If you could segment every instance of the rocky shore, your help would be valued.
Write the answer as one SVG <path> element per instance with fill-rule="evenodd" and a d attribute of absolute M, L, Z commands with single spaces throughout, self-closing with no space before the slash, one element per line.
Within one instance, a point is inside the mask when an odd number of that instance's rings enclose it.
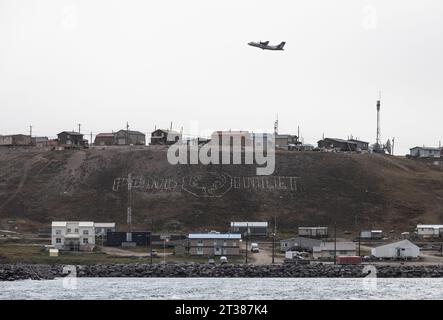
<path fill-rule="evenodd" d="M 362 265 L 331 265 L 327 264 L 309 265 L 293 265 L 289 264 L 279 265 L 217 265 L 195 264 L 132 264 L 110 265 L 78 265 L 74 267 L 68 267 L 61 265 L 38 265 L 22 264 L 8 265 L 0 265 L 0 281 L 10 281 L 27 279 L 40 280 L 51 279 L 68 276 L 69 270 L 73 270 L 73 276 L 82 277 L 302 277 L 330 277 L 353 278 L 364 277 L 369 275 Z M 416 266 L 401 265 L 397 266 L 376 266 L 376 277 L 384 278 L 421 277 L 419 278 L 443 277 L 443 265 Z"/>

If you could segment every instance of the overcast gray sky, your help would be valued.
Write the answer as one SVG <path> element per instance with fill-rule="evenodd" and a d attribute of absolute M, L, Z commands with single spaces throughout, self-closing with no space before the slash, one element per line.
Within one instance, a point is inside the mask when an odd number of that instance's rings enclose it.
<path fill-rule="evenodd" d="M 374 143 L 376 130 L 375 101 L 382 90 L 382 139 L 396 137 L 396 153 L 405 154 L 410 146 L 421 145 L 436 146 L 443 137 L 443 0 L 391 0 L 387 1 L 327 0 L 286 1 L 234 0 L 213 1 L 209 0 L 116 1 L 104 0 L 67 1 L 63 0 L 0 0 L 0 134 L 26 133 L 31 123 L 36 135 L 55 136 L 59 131 L 75 129 L 81 122 L 83 133 L 107 132 L 123 128 L 128 120 L 132 129 L 150 133 L 154 126 L 168 128 L 171 120 L 175 128 L 189 132 L 191 121 L 198 121 L 200 130 L 224 129 L 271 130 L 278 112 L 281 133 L 296 133 L 299 124 L 306 143 L 314 143 L 323 136 L 345 138 L 350 134 Z M 248 46 L 248 41 L 269 40 L 273 45 L 286 40 L 285 51 L 264 51 Z"/>

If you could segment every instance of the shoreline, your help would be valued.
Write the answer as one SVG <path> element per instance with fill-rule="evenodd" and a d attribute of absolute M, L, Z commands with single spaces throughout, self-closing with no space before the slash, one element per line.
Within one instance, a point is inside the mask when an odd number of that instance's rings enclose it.
<path fill-rule="evenodd" d="M 65 265 L 43 265 L 21 264 L 0 264 L 0 281 L 30 280 L 49 280 L 68 276 L 68 270 L 72 270 L 73 275 L 77 277 L 125 277 L 144 278 L 148 277 L 171 278 L 183 277 L 198 278 L 214 277 L 219 278 L 346 278 L 362 278 L 368 276 L 367 265 L 330 265 L 326 264 L 308 265 L 295 265 L 291 264 L 275 265 L 250 265 L 238 264 L 218 265 L 196 264 L 120 264 L 98 265 L 79 265 L 66 267 Z M 376 265 L 376 277 L 383 278 L 443 278 L 443 265 L 411 266 L 404 265 L 398 266 Z"/>

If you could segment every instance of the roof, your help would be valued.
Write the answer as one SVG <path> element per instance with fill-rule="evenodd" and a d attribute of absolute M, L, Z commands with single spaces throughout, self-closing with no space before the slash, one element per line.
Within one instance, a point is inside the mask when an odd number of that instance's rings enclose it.
<path fill-rule="evenodd" d="M 65 133 L 71 135 L 83 136 L 84 135 L 78 132 L 70 131 L 63 131 L 58 134 L 59 135 Z"/>
<path fill-rule="evenodd" d="M 79 227 L 92 227 L 94 226 L 94 222 L 86 221 L 79 221 L 81 222 L 75 221 L 53 221 L 51 225 L 53 226 L 51 227 L 66 227 L 68 223 L 74 223 L 78 224 Z"/>
<path fill-rule="evenodd" d="M 343 143 L 355 144 L 357 143 L 349 140 L 340 139 L 336 138 L 325 138 L 321 140 L 319 140 L 319 142 L 322 141 L 326 141 L 326 140 L 338 142 Z"/>
<path fill-rule="evenodd" d="M 431 228 L 435 229 L 439 228 L 437 229 L 443 228 L 443 225 L 430 225 L 432 224 L 427 225 L 423 224 L 419 224 L 418 226 L 417 224 L 417 228 Z"/>
<path fill-rule="evenodd" d="M 368 144 L 370 143 L 368 142 L 356 139 L 350 139 L 347 141 L 356 142 Z"/>
<path fill-rule="evenodd" d="M 102 223 L 94 223 L 94 226 L 97 228 L 115 228 L 116 223 L 108 223 L 104 222 Z"/>
<path fill-rule="evenodd" d="M 276 134 L 275 136 L 276 140 L 278 138 L 286 138 L 297 137 L 296 135 L 286 134 Z"/>
<path fill-rule="evenodd" d="M 78 222 L 79 227 L 94 227 L 94 222 Z"/>
<path fill-rule="evenodd" d="M 442 149 L 443 148 L 435 147 L 425 147 L 415 146 L 417 147 L 410 148 L 410 150 L 417 149 L 429 150 L 436 151 L 441 151 Z"/>
<path fill-rule="evenodd" d="M 96 135 L 96 139 L 98 137 L 114 137 L 114 133 L 100 133 Z"/>
<path fill-rule="evenodd" d="M 332 251 L 336 249 L 338 251 L 353 251 L 357 248 L 356 247 L 355 243 L 351 242 L 337 242 L 335 247 L 335 242 L 324 242 L 317 246 L 312 249 L 317 252 L 324 251 Z"/>
<path fill-rule="evenodd" d="M 145 136 L 144 132 L 143 134 L 142 132 L 129 130 L 122 129 L 116 132 L 122 132 L 122 131 L 126 133 L 126 132 L 130 134 L 141 135 Z"/>
<path fill-rule="evenodd" d="M 268 227 L 268 222 L 231 222 L 231 227 Z"/>
<path fill-rule="evenodd" d="M 239 234 L 230 234 L 210 233 L 202 233 L 200 234 L 189 234 L 188 238 L 191 239 L 241 239 L 241 235 Z"/>
<path fill-rule="evenodd" d="M 407 246 L 411 247 L 415 247 L 419 248 L 415 244 L 408 240 L 403 240 L 401 241 L 395 242 L 379 246 L 375 247 L 374 249 L 386 247 L 405 247 Z"/>
<path fill-rule="evenodd" d="M 152 132 L 153 133 L 160 131 L 166 133 L 168 133 L 180 135 L 180 132 L 172 130 L 162 129 L 157 129 Z"/>
<path fill-rule="evenodd" d="M 313 230 L 322 229 L 328 229 L 328 227 L 322 227 L 318 226 L 320 227 L 299 227 L 299 229 L 309 229 Z"/>
<path fill-rule="evenodd" d="M 60 222 L 56 221 L 51 223 L 52 227 L 66 227 L 67 222 Z"/>

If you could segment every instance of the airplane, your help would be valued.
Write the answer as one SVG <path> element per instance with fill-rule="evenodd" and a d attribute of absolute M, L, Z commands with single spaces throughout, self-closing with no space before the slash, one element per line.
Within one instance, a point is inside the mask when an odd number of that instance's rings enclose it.
<path fill-rule="evenodd" d="M 248 45 L 260 48 L 264 50 L 284 50 L 283 48 L 285 44 L 285 42 L 282 42 L 278 45 L 274 45 L 276 46 L 269 45 L 269 41 L 264 41 L 266 42 L 259 41 L 261 42 L 249 42 Z"/>

